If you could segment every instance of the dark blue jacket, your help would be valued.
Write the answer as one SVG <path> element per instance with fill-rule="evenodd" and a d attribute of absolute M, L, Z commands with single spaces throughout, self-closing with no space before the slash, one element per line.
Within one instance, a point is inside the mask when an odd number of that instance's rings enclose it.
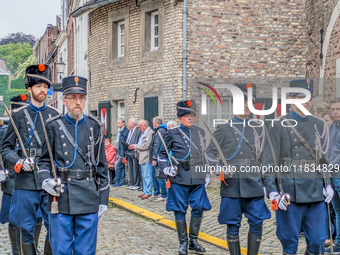
<path fill-rule="evenodd" d="M 157 161 L 157 156 L 159 152 L 162 147 L 162 142 L 159 136 L 157 131 L 159 130 L 164 140 L 165 135 L 167 131 L 167 125 L 163 123 L 155 130 L 155 132 L 153 135 L 152 141 L 150 145 L 150 162 L 153 161 Z"/>
<path fill-rule="evenodd" d="M 122 143 L 120 142 L 126 142 L 129 131 L 129 130 L 125 125 L 123 129 L 120 133 L 120 135 L 118 145 L 118 149 L 117 153 L 118 157 L 124 157 L 125 155 L 125 154 Z"/>

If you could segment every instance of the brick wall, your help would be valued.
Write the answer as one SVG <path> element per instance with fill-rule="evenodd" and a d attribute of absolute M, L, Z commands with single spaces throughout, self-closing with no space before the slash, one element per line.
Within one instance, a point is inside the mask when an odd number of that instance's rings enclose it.
<path fill-rule="evenodd" d="M 216 81 L 222 83 L 237 79 L 249 82 L 268 84 L 268 80 L 274 81 L 280 79 L 285 79 L 282 84 L 287 85 L 289 80 L 305 77 L 306 59 L 306 51 L 305 47 L 307 40 L 305 6 L 305 1 L 301 0 L 288 1 L 284 0 L 275 1 L 259 0 L 226 1 L 214 0 L 196 0 L 189 1 L 188 10 L 189 14 L 188 23 L 188 74 L 189 96 L 196 98 L 197 90 L 196 80 L 206 80 L 212 84 Z M 271 87 L 267 85 L 261 85 L 257 92 L 257 97 L 268 97 L 268 91 L 271 96 Z M 218 90 L 223 95 L 229 95 L 224 91 Z"/>
<path fill-rule="evenodd" d="M 67 24 L 67 45 L 68 49 L 67 51 L 68 55 L 67 59 L 68 61 L 67 65 L 68 69 L 67 71 L 67 75 L 71 75 L 71 73 L 74 67 L 74 28 L 73 23 L 74 25 L 73 19 L 74 18 L 70 17 Z"/>
<path fill-rule="evenodd" d="M 330 22 L 332 13 L 336 5 L 340 1 L 336 0 L 307 0 L 306 5 L 308 26 L 307 24 L 308 40 L 307 69 L 309 77 L 314 78 L 319 78 L 320 74 L 320 68 L 324 59 L 325 59 L 324 74 L 324 78 L 323 95 L 317 100 L 321 101 L 323 100 L 328 102 L 334 99 L 336 91 L 335 88 L 335 77 L 336 59 L 340 59 L 340 18 L 338 17 L 331 31 L 327 31 L 328 25 Z M 323 51 L 323 59 L 320 59 L 321 47 L 321 37 L 320 30 L 324 28 L 323 39 L 324 41 L 327 32 L 331 33 L 330 39 L 326 55 Z M 319 88 L 317 85 L 315 88 L 317 96 L 319 93 Z"/>
<path fill-rule="evenodd" d="M 188 5 L 187 72 L 188 98 L 193 98 L 199 100 L 199 93 L 196 82 L 201 79 L 213 83 L 235 79 L 256 82 L 262 79 L 262 87 L 258 89 L 258 97 L 270 97 L 271 91 L 268 79 L 275 81 L 285 79 L 281 84 L 288 85 L 289 80 L 306 77 L 307 56 L 306 4 L 305 0 L 282 0 L 276 1 L 256 0 L 228 1 L 212 0 L 189 1 Z M 157 95 L 162 97 L 165 120 L 176 117 L 175 103 L 182 98 L 182 19 L 183 3 L 174 4 L 173 0 L 164 0 L 164 46 L 162 58 L 151 61 L 142 61 L 141 56 L 140 19 L 141 11 L 134 1 L 125 0 L 97 9 L 90 13 L 89 46 L 89 69 L 91 76 L 89 91 L 89 110 L 97 110 L 98 101 L 125 99 L 126 107 L 126 116 L 143 118 L 143 97 Z M 126 63 L 119 65 L 110 63 L 108 48 L 108 16 L 110 12 L 125 7 L 129 7 L 129 41 L 128 59 Z M 135 90 L 139 86 L 137 101 L 133 104 Z M 231 95 L 224 91 L 218 91 L 223 95 Z"/>
<path fill-rule="evenodd" d="M 176 115 L 176 111 L 175 106 L 176 102 L 182 98 L 182 59 L 181 54 L 182 28 L 182 7 L 178 5 L 176 7 L 173 0 L 167 0 L 163 1 L 164 11 L 164 46 L 162 50 L 163 57 L 146 61 L 141 59 L 140 44 L 140 18 L 141 12 L 135 1 L 125 0 L 97 9 L 90 14 L 89 47 L 88 45 L 89 59 L 89 69 L 91 76 L 88 99 L 89 103 L 89 110 L 97 110 L 99 101 L 112 100 L 125 100 L 125 117 L 131 117 L 144 118 L 144 97 L 153 96 L 159 96 L 159 103 L 163 104 L 163 115 L 165 120 L 173 119 Z M 108 40 L 108 13 L 123 7 L 129 7 L 129 27 L 128 56 L 127 60 L 123 65 L 115 64 L 109 59 Z M 135 92 L 138 87 L 140 88 L 137 93 L 137 101 L 133 103 L 135 99 Z M 115 120 L 113 118 L 112 122 L 115 127 Z"/>

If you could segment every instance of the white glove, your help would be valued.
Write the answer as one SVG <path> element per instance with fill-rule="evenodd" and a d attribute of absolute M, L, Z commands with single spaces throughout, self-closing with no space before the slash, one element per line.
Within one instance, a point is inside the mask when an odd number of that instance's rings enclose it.
<path fill-rule="evenodd" d="M 0 173 L 0 183 L 1 183 L 5 181 L 6 181 L 6 179 L 8 175 L 8 170 L 1 170 Z"/>
<path fill-rule="evenodd" d="M 178 168 L 177 167 L 177 166 L 172 167 L 170 166 L 165 168 L 164 167 L 163 172 L 164 174 L 172 177 L 176 176 Z"/>
<path fill-rule="evenodd" d="M 272 192 L 269 194 L 269 198 L 272 202 L 275 199 L 277 202 L 279 209 L 286 211 L 287 210 L 287 206 L 286 202 L 282 199 L 281 198 L 280 194 L 277 192 Z"/>
<path fill-rule="evenodd" d="M 53 196 L 60 196 L 60 194 L 58 194 L 57 189 L 59 185 L 57 180 L 50 178 L 46 179 L 42 182 L 42 189 L 46 191 L 48 193 Z M 63 193 L 64 191 L 63 186 L 64 188 L 64 184 L 61 184 L 60 187 L 60 193 Z M 60 183 L 60 178 L 58 178 L 58 179 Z"/>
<path fill-rule="evenodd" d="M 210 178 L 210 174 L 206 174 L 205 179 L 205 188 L 207 188 L 211 180 Z"/>
<path fill-rule="evenodd" d="M 24 159 L 19 159 L 16 164 L 20 164 L 22 165 L 22 169 L 25 171 L 32 171 L 34 169 L 35 159 L 34 157 L 28 157 Z"/>
<path fill-rule="evenodd" d="M 106 205 L 100 204 L 99 207 L 98 214 L 98 218 L 99 220 L 104 216 L 106 211 L 108 210 L 108 206 Z"/>
<path fill-rule="evenodd" d="M 330 203 L 334 195 L 334 191 L 330 184 L 329 184 L 325 187 L 327 188 L 323 188 L 323 194 L 325 198 L 325 202 L 328 203 Z"/>

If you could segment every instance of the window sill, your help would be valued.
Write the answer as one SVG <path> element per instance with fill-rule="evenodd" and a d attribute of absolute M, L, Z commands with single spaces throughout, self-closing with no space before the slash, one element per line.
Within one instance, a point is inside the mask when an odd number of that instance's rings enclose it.
<path fill-rule="evenodd" d="M 142 62 L 150 61 L 155 60 L 161 60 L 163 57 L 163 50 L 160 48 L 156 49 L 158 50 L 154 50 L 141 53 L 140 60 Z"/>
<path fill-rule="evenodd" d="M 109 65 L 110 67 L 123 66 L 127 65 L 128 61 L 128 60 L 127 56 L 122 56 L 124 57 L 119 57 L 112 59 L 109 60 Z"/>

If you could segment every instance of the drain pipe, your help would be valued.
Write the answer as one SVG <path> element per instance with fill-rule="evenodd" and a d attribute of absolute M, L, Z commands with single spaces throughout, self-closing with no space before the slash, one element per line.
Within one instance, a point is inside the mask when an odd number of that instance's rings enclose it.
<path fill-rule="evenodd" d="M 187 78 L 187 39 L 187 8 L 188 0 L 184 0 L 183 3 L 183 82 L 182 80 L 183 86 L 183 100 L 186 100 L 187 94 L 187 86 L 186 82 Z"/>

